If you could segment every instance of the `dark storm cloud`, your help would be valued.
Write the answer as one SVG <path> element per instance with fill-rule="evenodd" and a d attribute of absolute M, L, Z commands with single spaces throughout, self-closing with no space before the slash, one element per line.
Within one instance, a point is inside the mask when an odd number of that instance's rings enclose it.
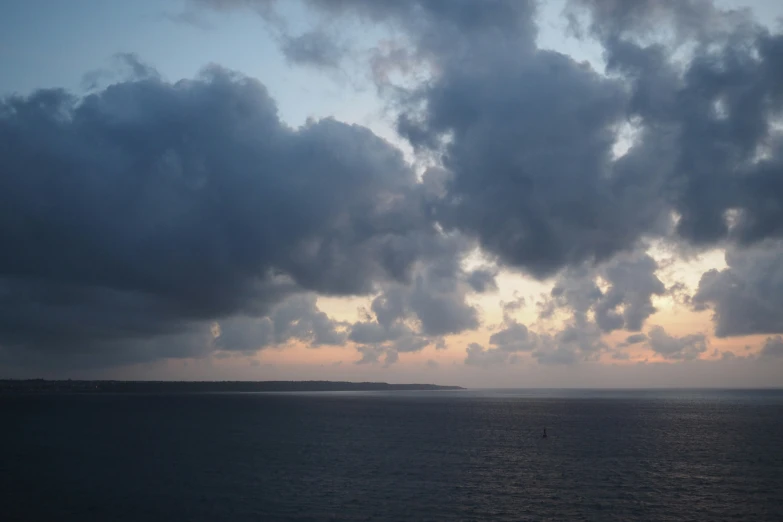
<path fill-rule="evenodd" d="M 622 252 L 634 250 L 645 236 L 668 236 L 674 223 L 678 238 L 697 246 L 715 245 L 727 239 L 745 245 L 783 233 L 783 141 L 774 124 L 783 109 L 783 37 L 758 26 L 747 13 L 721 11 L 708 2 L 587 2 L 593 34 L 604 44 L 610 78 L 557 53 L 533 49 L 528 38 L 534 31 L 503 32 L 495 22 L 477 23 L 468 37 L 451 32 L 451 18 L 417 20 L 403 8 L 371 7 L 366 13 L 351 2 L 330 4 L 336 10 L 357 10 L 374 19 L 395 19 L 408 29 L 418 47 L 435 65 L 432 79 L 408 91 L 402 99 L 398 130 L 416 147 L 442 153 L 443 189 L 433 207 L 442 225 L 477 237 L 483 247 L 504 262 L 542 278 L 586 262 L 609 261 Z M 558 335 L 563 341 L 537 353 L 554 355 L 549 360 L 565 362 L 577 353 L 567 343 L 596 352 L 596 330 L 585 314 L 591 310 L 600 331 L 640 330 L 653 312 L 652 297 L 666 293 L 653 260 L 647 256 L 625 261 L 626 266 L 598 265 L 610 289 L 603 293 L 592 280 L 564 297 L 574 316 L 573 324 Z M 654 346 L 668 357 L 689 358 L 700 351 L 699 338 L 675 339 L 656 329 Z M 635 139 L 627 153 L 618 159 L 612 155 L 619 125 L 632 125 Z M 673 34 L 674 44 L 662 43 L 660 36 Z M 450 46 L 429 45 L 450 37 Z M 426 26 L 428 39 L 416 40 Z M 677 57 L 673 47 L 686 50 Z M 427 13 L 424 1 L 419 12 Z"/>
<path fill-rule="evenodd" d="M 515 290 L 513 300 L 508 302 L 501 301 L 501 305 L 505 319 L 509 320 L 508 319 L 512 313 L 525 307 L 526 305 L 526 300 L 524 296 L 518 295 Z"/>
<path fill-rule="evenodd" d="M 578 363 L 584 359 L 574 347 L 566 344 L 554 344 L 545 349 L 536 351 L 532 354 L 537 360 L 539 364 L 548 365 L 573 365 Z"/>
<path fill-rule="evenodd" d="M 557 308 L 572 311 L 575 323 L 582 324 L 588 323 L 588 312 L 592 311 L 597 325 L 604 333 L 620 329 L 635 331 L 641 330 L 646 319 L 656 312 L 656 308 L 652 305 L 652 296 L 665 294 L 665 286 L 655 274 L 658 268 L 656 261 L 647 254 L 634 253 L 619 255 L 610 261 L 597 267 L 584 266 L 564 271 L 556 280 L 551 293 L 551 300 L 543 306 L 542 317 L 551 316 Z M 599 278 L 609 285 L 603 292 L 598 285 Z"/>
<path fill-rule="evenodd" d="M 612 359 L 619 360 L 630 360 L 630 355 L 624 349 L 630 346 L 637 345 L 648 340 L 648 336 L 642 333 L 637 333 L 626 337 L 625 341 L 618 343 L 611 355 Z"/>
<path fill-rule="evenodd" d="M 691 301 L 698 309 L 711 308 L 715 325 L 715 334 L 719 337 L 725 337 L 755 334 L 766 334 L 783 333 L 783 250 L 783 242 L 775 241 L 745 249 L 733 248 L 728 249 L 725 256 L 727 268 L 721 270 L 713 269 L 703 274 L 699 283 L 698 289 Z"/>
<path fill-rule="evenodd" d="M 641 343 L 647 340 L 647 335 L 640 333 L 636 334 L 633 334 L 627 337 L 623 344 L 626 346 L 628 346 Z"/>
<path fill-rule="evenodd" d="M 354 363 L 358 365 L 363 364 L 374 364 L 379 362 L 379 358 L 384 354 L 384 350 L 381 348 L 373 346 L 358 346 L 357 349 L 361 355 L 361 358 Z"/>
<path fill-rule="evenodd" d="M 474 270 L 467 276 L 467 282 L 472 288 L 476 292 L 482 293 L 490 291 L 494 291 L 498 289 L 496 281 L 497 270 L 483 268 Z"/>
<path fill-rule="evenodd" d="M 287 60 L 298 65 L 310 65 L 320 67 L 337 67 L 347 51 L 336 43 L 334 39 L 321 30 L 313 30 L 294 37 L 288 36 L 284 37 L 281 49 Z"/>
<path fill-rule="evenodd" d="M 534 333 L 528 331 L 527 327 L 523 324 L 513 321 L 504 324 L 505 328 L 491 335 L 489 342 L 500 350 L 508 352 L 528 352 L 535 349 L 537 339 Z"/>
<path fill-rule="evenodd" d="M 459 290 L 451 291 L 434 292 L 427 286 L 429 282 L 423 278 L 418 278 L 415 282 L 411 293 L 409 297 L 410 309 L 420 323 L 422 332 L 427 335 L 435 336 L 458 333 L 463 331 L 477 328 L 479 324 L 478 313 L 475 307 L 465 302 L 463 295 L 459 295 Z"/>
<path fill-rule="evenodd" d="M 377 364 L 381 362 L 381 357 L 384 357 L 383 361 L 385 368 L 397 362 L 399 358 L 398 354 L 395 350 L 391 350 L 380 346 L 359 346 L 357 349 L 361 355 L 361 358 L 354 363 L 358 365 L 369 364 Z"/>
<path fill-rule="evenodd" d="M 340 345 L 346 340 L 347 334 L 337 329 L 339 325 L 333 321 L 323 312 L 318 309 L 315 294 L 293 296 L 273 309 L 269 317 L 274 328 L 275 340 L 277 344 L 284 343 L 291 339 L 296 339 L 307 343 L 312 346 L 331 345 Z"/>
<path fill-rule="evenodd" d="M 466 356 L 464 363 L 469 366 L 486 367 L 508 363 L 510 354 L 501 350 L 496 348 L 486 349 L 477 343 L 471 343 L 466 349 Z"/>
<path fill-rule="evenodd" d="M 600 331 L 591 324 L 577 325 L 571 324 L 555 334 L 539 333 L 528 330 L 525 325 L 512 321 L 506 323 L 504 328 L 490 337 L 490 349 L 474 343 L 466 349 L 467 356 L 464 362 L 468 365 L 486 367 L 496 365 L 517 363 L 522 353 L 528 353 L 539 365 L 573 365 L 585 361 L 595 360 L 607 347 L 600 340 Z"/>
<path fill-rule="evenodd" d="M 569 264 L 607 259 L 617 252 L 632 248 L 642 234 L 665 229 L 662 199 L 649 193 L 658 188 L 654 179 L 643 179 L 636 168 L 641 152 L 615 166 L 611 161 L 617 126 L 625 121 L 628 100 L 623 82 L 607 78 L 559 53 L 535 50 L 531 44 L 532 12 L 528 5 L 516 19 L 515 31 L 503 31 L 503 24 L 491 17 L 477 20 L 470 34 L 452 34 L 450 20 L 433 20 L 427 26 L 434 39 L 449 38 L 450 45 L 427 47 L 437 71 L 435 78 L 406 95 L 410 105 L 401 113 L 398 129 L 415 147 L 441 150 L 443 164 L 451 173 L 443 198 L 435 208 L 442 225 L 476 235 L 483 247 L 508 264 L 522 268 L 539 277 L 547 277 Z M 467 13 L 465 5 L 456 2 L 451 8 Z M 415 32 L 420 25 L 409 20 L 410 31 Z M 468 3 L 473 8 L 484 5 L 480 2 Z M 507 7 L 523 3 L 507 2 Z"/>
<path fill-rule="evenodd" d="M 434 237 L 422 251 L 422 261 L 414 268 L 411 284 L 406 285 L 393 283 L 386 285 L 381 294 L 374 299 L 371 306 L 377 325 L 373 327 L 380 337 L 397 332 L 402 333 L 408 331 L 399 329 L 401 323 L 409 320 L 417 325 L 416 332 L 426 336 L 440 336 L 477 328 L 479 324 L 478 310 L 466 302 L 467 295 L 474 290 L 471 280 L 475 272 L 465 272 L 461 265 L 462 258 L 474 245 L 459 235 Z M 359 335 L 366 333 L 371 326 L 359 323 Z"/>
<path fill-rule="evenodd" d="M 584 1 L 592 13 L 592 29 L 603 41 L 610 71 L 625 76 L 631 84 L 630 114 L 638 119 L 644 142 L 669 142 L 656 164 L 647 165 L 648 176 L 660 170 L 665 180 L 670 204 L 681 215 L 676 229 L 681 237 L 695 244 L 710 244 L 729 238 L 746 244 L 783 233 L 783 208 L 780 203 L 783 192 L 780 134 L 773 124 L 783 110 L 783 36 L 771 33 L 754 22 L 748 12 L 725 12 L 718 10 L 709 2 L 632 2 Z M 673 50 L 660 41 L 643 43 L 639 36 L 640 24 L 651 30 L 662 19 L 694 47 L 686 64 L 673 57 Z M 735 219 L 726 218 L 729 211 L 736 213 Z"/>
<path fill-rule="evenodd" d="M 425 82 L 389 90 L 389 101 L 399 113 L 397 129 L 419 153 L 437 161 L 420 184 L 399 151 L 364 128 L 326 119 L 293 130 L 280 123 L 274 103 L 260 83 L 212 66 L 198 79 L 169 84 L 133 57 L 126 57 L 133 77 L 79 99 L 62 90 L 44 90 L 0 103 L 0 233 L 6 254 L 0 257 L 0 346 L 73 351 L 175 335 L 205 335 L 214 320 L 227 323 L 220 349 L 248 351 L 256 341 L 232 330 L 229 318 L 250 316 L 246 325 L 262 343 L 301 339 L 318 345 L 339 342 L 347 335 L 365 342 L 368 361 L 386 354 L 387 363 L 442 336 L 478 327 L 479 315 L 467 295 L 494 289 L 494 275 L 481 269 L 467 274 L 459 265 L 474 240 L 499 264 L 518 268 L 538 278 L 558 277 L 544 316 L 564 308 L 571 316 L 562 332 L 538 335 L 531 355 L 544 364 L 594 360 L 606 350 L 600 334 L 620 329 L 639 331 L 653 312 L 652 298 L 665 292 L 650 256 L 635 254 L 648 237 L 674 237 L 691 245 L 750 244 L 783 235 L 783 139 L 774 123 L 783 113 L 783 38 L 754 23 L 747 13 L 724 13 L 705 1 L 581 1 L 588 34 L 603 44 L 609 76 L 562 54 L 535 47 L 534 3 L 518 0 L 307 0 L 305 4 L 334 24 L 346 17 L 387 25 L 405 35 L 402 59 L 424 63 L 432 75 Z M 777 301 L 756 289 L 778 283 L 747 274 L 739 261 L 725 271 L 706 274 L 695 304 L 714 307 L 718 335 L 780 331 Z M 252 9 L 274 24 L 289 59 L 329 66 L 340 60 L 341 48 L 320 29 L 292 37 L 272 0 L 197 0 L 192 3 L 220 10 Z M 381 293 L 372 304 L 373 315 L 345 332 L 306 302 L 274 324 L 273 311 L 291 296 L 307 291 L 335 295 Z M 657 330 L 655 342 L 664 356 L 688 358 L 699 349 L 698 339 L 674 339 Z M 634 141 L 624 156 L 614 157 L 619 128 L 633 127 Z M 474 357 L 496 361 L 501 343 L 473 348 Z M 736 276 L 748 287 L 747 295 L 730 302 L 727 292 Z M 678 38 L 666 44 L 660 36 L 672 33 Z"/>
<path fill-rule="evenodd" d="M 268 317 L 255 318 L 251 317 L 233 317 L 219 322 L 219 330 L 214 342 L 218 350 L 229 352 L 237 352 L 254 353 L 260 349 L 275 344 L 275 329 L 272 320 Z"/>
<path fill-rule="evenodd" d="M 609 80 L 566 57 L 543 50 L 528 54 L 507 50 L 506 42 L 488 34 L 486 42 L 498 51 L 478 61 L 462 60 L 453 69 L 446 58 L 442 73 L 415 93 L 424 111 L 402 115 L 401 130 L 414 143 L 427 148 L 439 144 L 439 136 L 449 135 L 443 162 L 453 173 L 448 194 L 457 202 L 441 207 L 441 221 L 477 235 L 485 247 L 509 264 L 519 266 L 540 277 L 552 274 L 559 268 L 586 260 L 599 261 L 634 246 L 641 236 L 667 233 L 668 208 L 679 212 L 678 233 L 696 244 L 713 243 L 730 236 L 724 213 L 732 208 L 740 212 L 731 236 L 743 242 L 779 233 L 783 224 L 781 153 L 770 124 L 781 108 L 783 72 L 780 59 L 783 40 L 739 18 L 726 16 L 725 31 L 713 31 L 705 25 L 713 11 L 705 1 L 684 7 L 675 2 L 655 6 L 683 35 L 700 43 L 685 70 L 661 47 L 621 38 L 627 31 L 638 37 L 634 10 L 652 6 L 651 2 L 599 2 L 597 7 L 616 6 L 594 11 L 594 19 L 612 15 L 612 37 L 604 38 L 610 70 L 621 78 Z M 638 129 L 636 144 L 619 161 L 611 158 L 617 125 L 630 120 Z M 757 161 L 759 149 L 765 149 L 770 158 Z M 698 23 L 705 31 L 695 31 L 691 24 Z M 715 114 L 715 102 L 725 114 Z"/>
<path fill-rule="evenodd" d="M 542 345 L 546 340 L 528 329 L 525 325 L 507 317 L 503 324 L 503 328 L 490 336 L 489 343 L 491 347 L 487 349 L 476 343 L 472 343 L 466 350 L 465 364 L 473 366 L 489 367 L 490 366 L 516 362 L 518 358 L 516 354 L 520 352 L 531 352 Z"/>
<path fill-rule="evenodd" d="M 409 326 L 399 321 L 395 321 L 387 327 L 377 322 L 355 322 L 350 330 L 349 340 L 358 344 L 375 346 L 388 351 L 403 352 L 416 352 L 431 344 L 433 339 L 416 332 Z"/>
<path fill-rule="evenodd" d="M 358 322 L 352 326 L 349 338 L 352 341 L 361 344 L 376 344 L 396 340 L 404 336 L 412 333 L 410 327 L 399 322 L 395 322 L 387 327 L 377 322 Z"/>
<path fill-rule="evenodd" d="M 570 0 L 566 12 L 572 23 L 572 29 L 579 31 L 581 27 L 576 17 L 580 14 L 580 9 L 590 11 L 592 16 L 589 22 L 589 30 L 605 39 L 610 39 L 630 36 L 643 39 L 647 38 L 659 31 L 670 31 L 675 44 L 682 44 L 686 39 L 695 38 L 702 41 L 716 35 L 731 30 L 732 25 L 745 20 L 742 12 L 725 13 L 717 9 L 711 0 Z"/>
<path fill-rule="evenodd" d="M 446 195 L 436 209 L 441 223 L 475 235 L 484 247 L 505 262 L 542 278 L 581 261 L 600 261 L 634 247 L 642 236 L 667 234 L 670 209 L 678 213 L 677 231 L 682 238 L 697 244 L 709 244 L 730 237 L 745 243 L 783 232 L 783 185 L 780 181 L 781 149 L 775 142 L 770 122 L 781 109 L 783 39 L 757 26 L 746 12 L 723 12 L 706 1 L 625 2 L 589 0 L 571 2 L 589 15 L 586 28 L 604 44 L 612 79 L 557 53 L 534 49 L 533 3 L 505 1 L 480 2 L 472 1 L 442 2 L 422 0 L 375 2 L 313 0 L 307 3 L 322 13 L 354 16 L 377 23 L 391 23 L 409 34 L 413 48 L 433 64 L 434 78 L 402 96 L 399 130 L 417 147 L 443 152 L 442 164 L 452 172 Z M 636 142 L 625 156 L 616 161 L 611 154 L 618 126 L 630 122 L 637 128 Z M 692 51 L 685 61 L 659 42 L 661 35 L 673 35 L 676 46 L 691 44 Z M 732 228 L 727 221 L 726 211 L 738 212 Z"/>
<path fill-rule="evenodd" d="M 652 296 L 665 294 L 665 286 L 655 274 L 658 266 L 655 260 L 647 254 L 643 254 L 627 259 L 621 257 L 612 261 L 603 270 L 603 275 L 610 286 L 596 306 L 596 318 L 602 330 L 607 332 L 619 328 L 634 331 L 640 331 L 646 319 L 656 312 L 656 308 L 652 304 Z M 621 305 L 623 309 L 621 314 L 617 310 Z"/>
<path fill-rule="evenodd" d="M 566 322 L 565 328 L 553 335 L 545 334 L 539 335 L 541 345 L 531 354 L 542 364 L 573 364 L 583 361 L 596 361 L 609 347 L 601 340 L 602 332 L 595 324 L 589 321 L 575 318 Z"/>
<path fill-rule="evenodd" d="M 72 351 L 91 350 L 90 346 L 190 331 L 201 323 L 240 314 L 262 317 L 284 298 L 303 289 L 337 295 L 368 293 L 381 281 L 405 281 L 432 229 L 425 216 L 416 180 L 399 151 L 364 128 L 325 119 L 294 130 L 280 123 L 274 103 L 261 83 L 213 66 L 196 79 L 167 84 L 138 65 L 142 78 L 120 82 L 80 99 L 62 90 L 43 90 L 2 100 L 0 106 L 0 230 L 5 253 L 0 260 L 0 346 Z M 273 331 L 293 330 L 292 337 L 308 337 L 314 344 L 335 344 L 342 340 L 325 316 L 313 313 L 312 302 L 305 303 Z"/>
<path fill-rule="evenodd" d="M 594 361 L 609 350 L 609 346 L 602 340 L 602 334 L 620 329 L 635 331 L 641 330 L 645 321 L 656 311 L 652 304 L 652 296 L 665 294 L 665 287 L 655 274 L 658 264 L 648 254 L 632 253 L 617 255 L 611 260 L 596 267 L 585 264 L 564 270 L 556 279 L 549 298 L 540 304 L 539 318 L 545 320 L 552 319 L 559 312 L 569 313 L 560 330 L 554 333 L 539 333 L 527 332 L 527 336 L 510 334 L 520 326 L 506 315 L 505 329 L 495 335 L 499 349 L 514 338 L 522 340 L 524 348 L 532 350 L 532 356 L 541 364 L 574 364 L 584 361 Z M 627 342 L 618 344 L 617 349 L 648 339 L 642 334 L 628 336 Z M 598 286 L 601 280 L 608 285 L 604 291 Z M 500 335 L 509 337 L 508 341 Z"/>
<path fill-rule="evenodd" d="M 610 161 L 616 126 L 625 118 L 627 97 L 622 82 L 610 80 L 558 53 L 535 50 L 532 44 L 535 33 L 531 4 L 520 2 L 419 2 L 378 3 L 326 2 L 333 11 L 357 12 L 375 20 L 394 20 L 412 35 L 415 47 L 433 62 L 436 76 L 424 86 L 411 90 L 404 98 L 398 128 L 417 148 L 439 149 L 447 136 L 442 163 L 453 174 L 447 185 L 447 193 L 436 209 L 441 224 L 475 235 L 486 249 L 499 256 L 506 263 L 523 268 L 542 278 L 568 264 L 608 258 L 616 252 L 634 246 L 640 234 L 661 226 L 661 208 L 656 198 L 642 193 L 646 182 L 630 175 L 614 180 Z M 430 16 L 438 7 L 445 10 L 437 16 Z"/>
<path fill-rule="evenodd" d="M 339 345 L 345 342 L 347 335 L 340 325 L 331 319 L 317 307 L 315 294 L 301 294 L 292 296 L 273 308 L 269 315 L 260 318 L 236 316 L 219 322 L 219 331 L 215 339 L 215 345 L 219 350 L 245 352 L 253 352 L 268 346 L 283 344 L 292 340 L 297 340 L 314 347 L 325 345 Z"/>
<path fill-rule="evenodd" d="M 366 345 L 365 354 L 387 353 L 386 365 L 395 362 L 397 353 L 419 351 L 432 344 L 438 346 L 443 343 L 441 336 L 476 329 L 480 325 L 478 310 L 466 301 L 468 296 L 476 291 L 474 283 L 476 271 L 465 271 L 461 265 L 462 257 L 476 245 L 459 235 L 434 237 L 422 251 L 421 258 L 413 269 L 411 284 L 389 283 L 382 285 L 382 292 L 372 300 L 371 309 L 362 320 L 352 325 L 348 338 L 353 342 Z M 483 274 L 480 279 L 487 285 L 492 278 Z"/>
<path fill-rule="evenodd" d="M 648 333 L 648 345 L 653 351 L 667 359 L 676 360 L 692 360 L 696 359 L 707 350 L 707 338 L 702 334 L 692 334 L 679 337 L 672 336 L 666 333 L 662 327 L 657 325 L 651 327 Z"/>
<path fill-rule="evenodd" d="M 635 245 L 642 232 L 651 230 L 659 223 L 660 207 L 651 208 L 656 198 L 642 200 L 637 186 L 625 177 L 613 177 L 610 160 L 616 126 L 622 121 L 626 97 L 621 83 L 603 77 L 566 56 L 542 50 L 527 57 L 512 49 L 466 64 L 454 65 L 416 94 L 425 100 L 426 111 L 415 116 L 403 115 L 401 131 L 416 144 L 427 147 L 439 142 L 441 136 L 451 136 L 442 160 L 453 174 L 447 185 L 448 193 L 437 209 L 439 219 L 448 228 L 454 227 L 478 237 L 483 247 L 498 256 L 503 263 L 524 269 L 538 277 L 551 276 L 563 267 L 586 261 L 601 261 Z"/>
<path fill-rule="evenodd" d="M 42 371 L 57 371 L 86 370 L 125 365 L 141 364 L 162 359 L 195 358 L 209 356 L 214 350 L 213 336 L 209 325 L 204 323 L 193 323 L 181 326 L 181 332 L 146 336 L 127 337 L 105 336 L 99 342 L 92 338 L 85 342 L 73 340 L 65 335 L 58 342 L 44 345 L 31 341 L 24 344 L 6 344 L 0 347 L 0 369 L 10 372 L 16 369 Z"/>
<path fill-rule="evenodd" d="M 600 331 L 592 325 L 571 325 L 554 335 L 536 333 L 529 330 L 523 325 L 518 323 L 510 323 L 503 329 L 490 337 L 491 348 L 485 348 L 473 342 L 468 348 L 465 364 L 484 367 L 518 362 L 520 353 L 529 353 L 536 362 L 543 365 L 573 365 L 585 361 L 595 360 L 607 347 L 600 340 Z"/>
<path fill-rule="evenodd" d="M 723 12 L 707 1 L 620 2 L 608 0 L 572 1 L 573 26 L 598 39 L 604 46 L 610 77 L 557 52 L 535 49 L 534 3 L 511 1 L 437 1 L 417 0 L 372 2 L 313 0 L 306 3 L 321 13 L 392 25 L 407 34 L 412 52 L 430 65 L 432 77 L 416 86 L 392 90 L 399 113 L 398 129 L 418 150 L 439 156 L 447 175 L 432 208 L 442 226 L 475 236 L 484 248 L 505 263 L 542 278 L 553 275 L 565 267 L 608 260 L 618 253 L 634 250 L 645 237 L 669 236 L 675 223 L 679 238 L 695 245 L 712 245 L 727 239 L 747 243 L 783 233 L 783 148 L 772 123 L 783 107 L 783 37 L 763 29 L 745 12 Z M 614 158 L 614 147 L 622 125 L 636 130 L 630 149 L 621 158 Z M 642 301 L 621 321 L 632 329 L 639 329 L 650 307 Z M 601 320 L 606 331 L 620 327 L 620 318 L 610 309 Z M 584 25 L 578 15 L 589 17 Z"/>
<path fill-rule="evenodd" d="M 487 366 L 518 362 L 520 353 L 529 353 L 537 363 L 547 365 L 569 365 L 595 360 L 609 348 L 601 339 L 602 332 L 593 322 L 575 317 L 568 321 L 562 329 L 553 334 L 533 332 L 524 325 L 507 316 L 501 329 L 490 336 L 489 343 L 491 347 L 486 349 L 475 343 L 468 347 L 465 364 L 477 366 Z"/>
<path fill-rule="evenodd" d="M 697 293 L 688 301 L 698 309 L 713 308 L 717 336 L 722 337 L 783 331 L 780 319 L 783 302 L 775 297 L 782 283 L 777 264 L 781 248 L 764 239 L 779 237 L 783 229 L 783 145 L 779 123 L 783 104 L 783 37 L 757 25 L 747 12 L 721 12 L 707 2 L 635 2 L 620 3 L 594 1 L 580 3 L 592 6 L 594 31 L 603 38 L 611 71 L 628 76 L 632 86 L 632 111 L 639 119 L 646 140 L 667 135 L 677 137 L 659 156 L 673 208 L 680 213 L 678 228 L 680 236 L 695 244 L 708 244 L 727 239 L 739 244 L 726 252 L 727 270 L 712 270 L 703 275 Z M 662 43 L 641 43 L 637 25 L 658 22 L 662 17 L 672 20 L 678 32 L 696 43 L 689 62 L 677 64 L 669 58 L 672 50 Z M 748 244 L 763 242 L 760 247 L 746 250 Z M 655 34 L 654 27 L 647 27 L 646 35 Z"/>

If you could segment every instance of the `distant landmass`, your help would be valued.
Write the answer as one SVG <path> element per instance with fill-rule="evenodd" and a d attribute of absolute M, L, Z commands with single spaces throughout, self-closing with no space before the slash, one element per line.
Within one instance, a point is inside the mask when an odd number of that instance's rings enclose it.
<path fill-rule="evenodd" d="M 196 393 L 219 392 L 308 392 L 363 391 L 411 391 L 434 390 L 463 390 L 458 386 L 442 386 L 431 384 L 392 384 L 380 382 L 289 381 L 125 381 L 103 380 L 99 381 L 77 380 L 55 380 L 31 379 L 29 380 L 0 380 L 0 393 Z"/>

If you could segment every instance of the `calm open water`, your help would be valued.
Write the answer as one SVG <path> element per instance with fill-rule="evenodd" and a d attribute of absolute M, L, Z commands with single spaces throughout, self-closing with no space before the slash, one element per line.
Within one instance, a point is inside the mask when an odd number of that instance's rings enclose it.
<path fill-rule="evenodd" d="M 670 391 L 662 392 L 495 391 L 419 392 L 289 394 L 120 395 L 0 396 L 0 519 L 7 521 L 137 521 L 482 520 L 695 520 L 783 520 L 783 392 Z M 545 426 L 550 437 L 540 437 Z"/>

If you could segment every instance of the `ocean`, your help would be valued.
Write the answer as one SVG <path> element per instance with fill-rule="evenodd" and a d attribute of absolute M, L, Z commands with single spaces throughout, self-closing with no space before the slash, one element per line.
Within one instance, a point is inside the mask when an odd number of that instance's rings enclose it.
<path fill-rule="evenodd" d="M 668 390 L 664 391 L 470 390 L 423 392 L 143 394 L 129 395 L 0 395 L 0 520 L 7 521 L 317 521 L 325 520 L 432 521 L 472 520 L 661 521 L 783 520 L 783 391 Z"/>

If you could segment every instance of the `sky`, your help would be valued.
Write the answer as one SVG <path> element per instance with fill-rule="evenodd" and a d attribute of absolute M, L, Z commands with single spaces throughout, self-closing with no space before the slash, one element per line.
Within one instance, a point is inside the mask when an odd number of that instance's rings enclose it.
<path fill-rule="evenodd" d="M 783 132 L 783 5 L 776 1 L 462 0 L 249 0 L 29 1 L 0 1 L 0 371 L 0 378 L 275 380 L 335 380 L 438 383 L 478 387 L 763 387 L 783 385 Z"/>

